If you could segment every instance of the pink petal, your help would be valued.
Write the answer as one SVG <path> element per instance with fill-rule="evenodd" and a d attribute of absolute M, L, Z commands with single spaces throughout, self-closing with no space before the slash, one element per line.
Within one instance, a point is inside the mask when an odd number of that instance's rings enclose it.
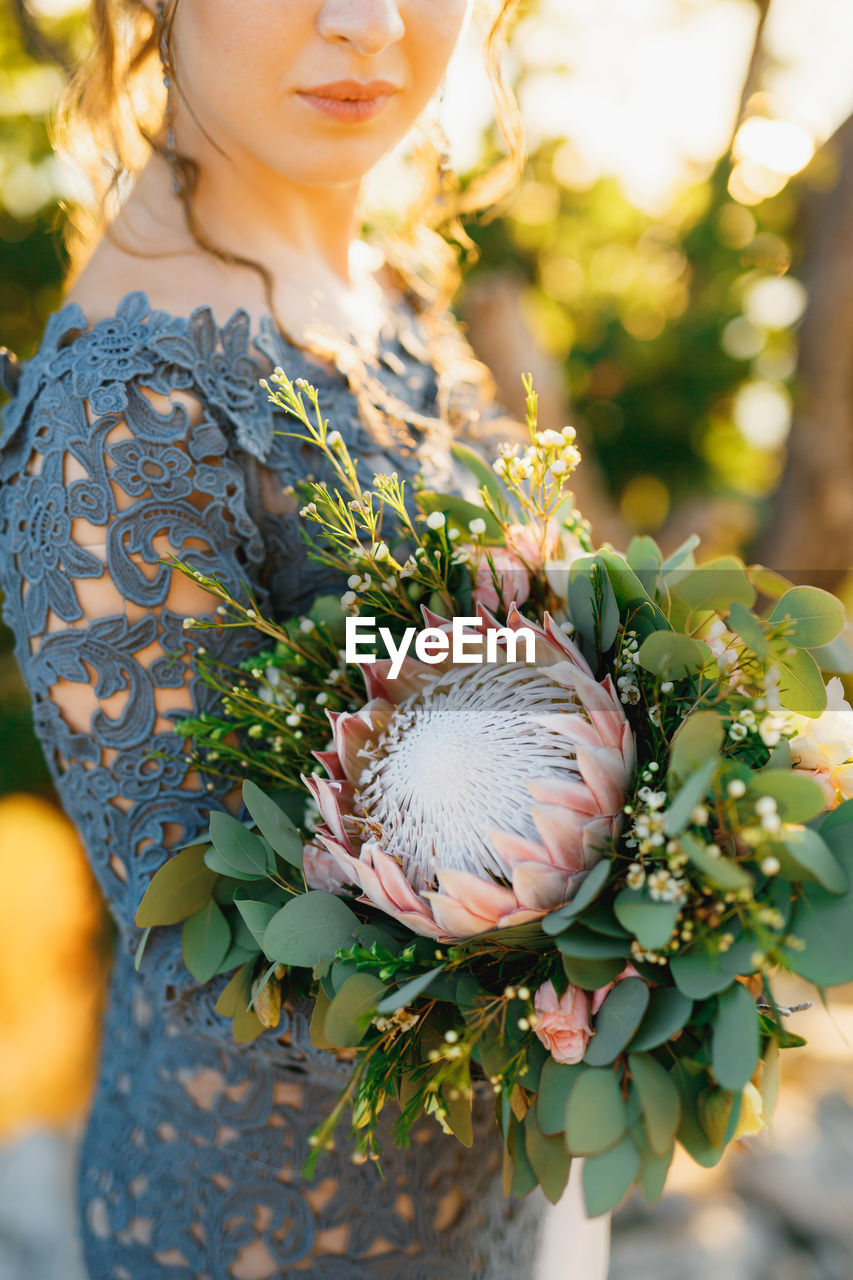
<path fill-rule="evenodd" d="M 583 866 L 583 833 L 586 821 L 583 816 L 561 807 L 551 805 L 531 807 L 531 816 L 546 848 L 552 864 L 564 870 L 580 870 Z"/>
<path fill-rule="evenodd" d="M 402 662 L 399 673 L 395 678 L 390 678 L 390 671 L 393 664 L 391 659 L 382 659 L 364 666 L 364 676 L 369 699 L 381 698 L 398 705 L 413 693 L 417 692 L 432 675 L 432 668 L 409 657 L 405 657 Z"/>
<path fill-rule="evenodd" d="M 584 867 L 590 868 L 600 861 L 606 850 L 606 844 L 612 834 L 612 827 L 610 819 L 606 817 L 591 819 L 584 828 L 583 837 L 584 859 Z"/>
<path fill-rule="evenodd" d="M 520 863 L 532 861 L 550 865 L 550 861 L 547 851 L 542 845 L 514 834 L 497 828 L 489 829 L 488 836 L 497 852 L 508 868 Z"/>
<path fill-rule="evenodd" d="M 326 770 L 330 779 L 338 780 L 342 780 L 346 777 L 337 752 L 335 749 L 330 751 L 313 751 L 312 754 Z"/>
<path fill-rule="evenodd" d="M 339 713 L 329 716 L 333 729 L 335 745 L 345 775 L 352 784 L 356 785 L 365 766 L 358 753 L 381 735 L 395 710 L 393 703 L 383 698 L 374 698 L 356 713 Z"/>
<path fill-rule="evenodd" d="M 449 869 L 438 872 L 441 891 L 458 900 L 463 901 L 472 912 L 488 919 L 496 921 L 505 910 L 516 905 L 512 891 L 492 881 L 464 871 Z"/>
<path fill-rule="evenodd" d="M 575 680 L 575 687 L 589 716 L 600 735 L 602 742 L 607 745 L 620 744 L 626 717 L 612 691 L 612 681 L 608 689 L 606 682 L 600 683 L 578 671 Z"/>
<path fill-rule="evenodd" d="M 592 678 L 593 674 L 592 669 L 577 644 L 560 629 L 546 610 L 544 617 L 544 629 L 550 641 L 583 673 Z"/>
<path fill-rule="evenodd" d="M 522 863 L 514 869 L 512 882 L 514 891 L 519 903 L 528 908 L 535 908 L 541 910 L 549 910 L 560 906 L 567 900 L 571 874 L 563 870 L 544 866 L 538 863 Z"/>
<path fill-rule="evenodd" d="M 590 817 L 596 815 L 601 811 L 590 789 L 581 778 L 547 778 L 539 780 L 529 780 L 526 785 L 533 799 L 546 804 L 561 805 L 571 809 L 575 812 Z"/>
<path fill-rule="evenodd" d="M 623 807 L 628 779 L 622 754 L 619 749 L 610 747 L 593 748 L 579 745 L 576 749 L 576 758 L 584 781 L 597 801 L 599 812 L 606 814 L 615 813 Z"/>
<path fill-rule="evenodd" d="M 352 787 L 349 783 L 341 780 L 328 781 L 320 777 L 301 775 L 303 783 L 314 796 L 320 809 L 321 815 L 332 835 L 344 845 L 347 850 L 352 851 L 352 845 L 344 825 L 343 814 L 351 808 L 353 797 Z"/>
<path fill-rule="evenodd" d="M 585 743 L 591 746 L 600 747 L 602 743 L 600 734 L 596 728 L 585 716 L 581 711 L 569 713 L 548 713 L 534 717 L 535 721 L 543 726 L 561 734 L 574 743 Z"/>

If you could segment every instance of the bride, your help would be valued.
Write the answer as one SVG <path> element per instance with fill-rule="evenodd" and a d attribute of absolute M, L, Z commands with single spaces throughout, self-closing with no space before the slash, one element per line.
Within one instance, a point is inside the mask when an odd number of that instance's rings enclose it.
<path fill-rule="evenodd" d="M 575 1170 L 562 1203 L 550 1211 L 538 1191 L 520 1202 L 503 1198 L 499 1136 L 486 1103 L 472 1152 L 425 1123 L 407 1152 L 386 1145 L 384 1178 L 339 1143 L 311 1185 L 299 1180 L 309 1132 L 337 1095 L 347 1066 L 312 1048 L 304 1009 L 295 1003 L 278 1027 L 247 1046 L 232 1043 L 230 1023 L 213 1011 L 221 978 L 199 989 L 182 966 L 178 929 L 157 930 L 136 973 L 134 914 L 148 881 L 173 847 L 199 837 L 211 806 L 239 807 L 236 796 L 147 754 L 151 746 L 169 752 L 174 721 L 214 696 L 193 678 L 184 619 L 215 613 L 212 598 L 160 562 L 177 555 L 239 590 L 244 581 L 279 618 L 302 611 L 325 585 L 320 570 L 302 557 L 292 485 L 319 465 L 279 432 L 289 427 L 258 385 L 276 363 L 317 385 L 323 410 L 366 470 L 425 471 L 436 488 L 461 484 L 449 446 L 463 432 L 484 450 L 509 427 L 489 398 L 490 381 L 450 317 L 456 255 L 432 227 L 441 219 L 465 243 L 453 211 L 485 206 L 513 185 L 522 161 L 514 108 L 497 70 L 501 37 L 509 28 L 517 0 L 500 3 L 484 45 L 510 155 L 461 194 L 430 134 L 433 107 L 471 0 L 165 0 L 93 0 L 94 50 L 72 86 L 62 129 L 93 184 L 92 217 L 65 300 L 29 362 L 7 360 L 0 470 L 0 586 L 40 737 L 62 801 L 82 836 L 117 926 L 98 1087 L 80 1157 L 79 1204 L 86 1261 L 93 1280 L 259 1280 L 280 1276 L 422 1280 L 521 1277 L 602 1279 L 606 1270 L 607 1222 L 585 1220 Z M 365 175 L 414 127 L 420 133 L 425 192 L 402 227 L 363 238 Z M 247 652 L 241 631 L 205 631 L 206 644 L 234 667 Z"/>

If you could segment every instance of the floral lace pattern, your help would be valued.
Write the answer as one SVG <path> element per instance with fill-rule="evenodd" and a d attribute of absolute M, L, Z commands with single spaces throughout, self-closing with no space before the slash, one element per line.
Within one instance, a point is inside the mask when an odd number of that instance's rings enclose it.
<path fill-rule="evenodd" d="M 264 608 L 282 617 L 304 610 L 327 580 L 304 558 L 295 515 L 268 511 L 260 496 L 262 471 L 284 486 L 305 475 L 304 457 L 258 382 L 274 363 L 318 386 L 323 410 L 364 464 L 412 475 L 424 461 L 437 485 L 461 484 L 438 418 L 433 433 L 425 424 L 436 405 L 436 371 L 423 360 L 412 316 L 386 341 L 376 375 L 422 419 L 398 450 L 376 440 L 360 420 L 347 380 L 290 345 L 268 321 L 251 347 L 248 316 L 239 311 L 220 329 L 206 307 L 186 319 L 151 309 L 144 293 L 124 297 L 115 315 L 90 327 L 79 307 L 71 304 L 52 316 L 37 354 L 20 366 L 5 358 L 4 379 L 11 393 L 0 439 L 0 588 L 19 663 L 32 693 L 34 721 L 62 802 L 80 832 L 119 931 L 100 1079 L 81 1158 L 80 1205 L 86 1258 L 93 1280 L 234 1280 L 286 1276 L 347 1280 L 501 1280 L 530 1273 L 543 1206 L 538 1192 L 523 1202 L 505 1201 L 490 1103 L 479 1103 L 479 1133 L 472 1153 L 425 1124 L 408 1152 L 385 1143 L 384 1180 L 373 1165 L 355 1166 L 343 1138 L 312 1185 L 298 1178 L 310 1132 L 345 1080 L 347 1067 L 311 1047 L 306 1006 L 287 1009 L 279 1027 L 250 1045 L 234 1046 L 229 1023 L 213 1011 L 224 977 L 200 989 L 182 966 L 179 929 L 154 931 L 140 974 L 131 965 L 138 936 L 132 918 L 148 881 L 174 844 L 190 842 L 206 829 L 208 809 L 222 805 L 222 791 L 191 787 L 176 763 L 147 759 L 148 747 L 172 749 L 168 725 L 191 707 L 203 709 L 215 694 L 194 680 L 185 658 L 193 646 L 174 598 L 175 574 L 160 560 L 171 553 L 220 578 L 236 593 L 247 580 Z M 253 644 L 241 631 L 206 631 L 205 644 L 229 663 L 237 662 Z M 60 705 L 60 690 L 86 693 L 93 707 L 87 724 L 70 724 Z"/>

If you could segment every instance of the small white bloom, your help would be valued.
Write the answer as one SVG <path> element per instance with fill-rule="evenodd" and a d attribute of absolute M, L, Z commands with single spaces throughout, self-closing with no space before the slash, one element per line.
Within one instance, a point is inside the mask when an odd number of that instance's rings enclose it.
<path fill-rule="evenodd" d="M 568 469 L 565 461 L 561 459 L 555 459 L 551 464 L 549 470 L 552 475 L 558 477 L 564 474 Z"/>
<path fill-rule="evenodd" d="M 763 795 L 756 800 L 754 808 L 756 813 L 762 816 L 770 815 L 776 813 L 778 807 L 776 799 L 769 795 Z"/>
<path fill-rule="evenodd" d="M 385 541 L 379 543 L 374 552 L 374 556 L 375 560 L 380 561 L 387 559 L 389 555 L 389 549 Z"/>
<path fill-rule="evenodd" d="M 295 712 L 288 715 L 285 722 L 290 727 L 295 727 L 299 725 L 301 721 L 301 716 Z"/>
<path fill-rule="evenodd" d="M 360 574 L 353 574 L 348 577 L 347 582 L 348 587 L 354 590 L 358 589 L 362 580 Z"/>
<path fill-rule="evenodd" d="M 690 815 L 690 820 L 693 825 L 703 826 L 708 822 L 709 814 L 708 808 L 703 804 L 699 804 L 695 806 Z"/>
<path fill-rule="evenodd" d="M 770 855 L 761 860 L 760 866 L 762 873 L 768 876 L 774 876 L 781 870 L 781 863 L 777 857 Z"/>
<path fill-rule="evenodd" d="M 475 536 L 479 536 L 485 533 L 486 529 L 486 523 L 484 519 L 478 517 L 471 520 L 468 524 L 469 531 Z"/>
<path fill-rule="evenodd" d="M 329 700 L 329 696 L 328 693 L 322 691 L 316 696 L 315 701 L 317 705 L 323 706 L 327 704 Z"/>
<path fill-rule="evenodd" d="M 343 594 L 341 598 L 341 605 L 345 608 L 349 608 L 355 603 L 357 598 L 354 591 L 350 590 Z"/>
<path fill-rule="evenodd" d="M 667 694 L 673 691 L 674 687 L 674 683 L 670 680 L 664 680 L 661 685 L 661 693 Z"/>
<path fill-rule="evenodd" d="M 742 779 L 732 779 L 727 786 L 727 794 L 732 798 L 741 798 L 746 792 L 746 786 Z"/>
<path fill-rule="evenodd" d="M 331 448 L 336 448 L 342 444 L 343 440 L 341 433 L 337 430 L 333 430 L 326 435 L 326 442 Z"/>
<path fill-rule="evenodd" d="M 433 511 L 427 518 L 426 523 L 429 528 L 433 530 L 439 530 L 445 527 L 446 521 L 444 514 L 438 511 Z"/>
<path fill-rule="evenodd" d="M 299 628 L 300 633 L 305 634 L 312 634 L 316 628 L 315 623 L 309 618 L 304 618 L 300 621 Z"/>

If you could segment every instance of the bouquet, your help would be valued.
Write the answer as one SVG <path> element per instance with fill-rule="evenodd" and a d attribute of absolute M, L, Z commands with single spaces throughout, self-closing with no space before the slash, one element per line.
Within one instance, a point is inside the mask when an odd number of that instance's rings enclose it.
<path fill-rule="evenodd" d="M 574 1157 L 583 1157 L 583 1191 L 590 1216 L 608 1212 L 636 1182 L 651 1202 L 661 1195 L 677 1142 L 702 1166 L 714 1166 L 731 1140 L 759 1131 L 774 1111 L 781 1049 L 803 1044 L 773 992 L 774 973 L 787 970 L 823 989 L 853 977 L 853 717 L 838 674 L 853 671 L 842 606 L 835 596 L 727 555 L 696 565 L 694 536 L 666 558 L 651 537 L 635 537 L 622 555 L 607 544 L 596 549 L 568 485 L 579 459 L 573 429 L 540 430 L 533 381 L 526 376 L 528 444 L 504 444 L 493 467 L 461 444 L 454 449 L 478 488 L 475 502 L 377 474 L 366 490 L 339 434 L 323 419 L 315 388 L 278 370 L 266 385 L 272 400 L 297 420 L 292 434 L 324 454 L 335 481 L 305 483 L 301 513 L 311 556 L 340 574 L 342 594 L 318 598 L 308 615 L 279 624 L 216 580 L 178 563 L 220 601 L 215 614 L 189 627 L 255 627 L 268 643 L 237 671 L 225 671 L 200 645 L 195 660 L 206 681 L 221 691 L 221 712 L 183 721 L 197 768 L 241 785 L 247 821 L 213 810 L 208 839 L 177 852 L 155 875 L 137 911 L 142 928 L 182 922 L 183 957 L 199 983 L 229 974 L 215 1006 L 243 1042 L 278 1024 L 283 1001 L 311 1000 L 313 1044 L 353 1062 L 346 1089 L 313 1134 L 307 1177 L 348 1114 L 355 1159 L 377 1158 L 377 1122 L 383 1107 L 395 1108 L 394 1141 L 405 1145 L 415 1120 L 427 1115 L 467 1146 L 473 1144 L 472 1102 L 488 1093 L 504 1143 L 506 1190 L 560 1198 Z"/>

